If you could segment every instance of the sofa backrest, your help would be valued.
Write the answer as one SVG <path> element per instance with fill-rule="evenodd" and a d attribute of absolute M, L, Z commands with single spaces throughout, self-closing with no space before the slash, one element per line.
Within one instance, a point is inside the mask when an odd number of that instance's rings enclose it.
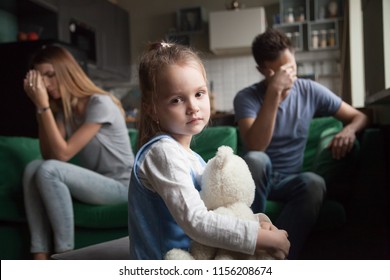
<path fill-rule="evenodd" d="M 191 143 L 191 149 L 197 153 L 207 162 L 211 158 L 215 156 L 217 150 L 221 145 L 225 145 L 231 147 L 236 154 L 237 152 L 237 132 L 236 127 L 230 126 L 214 126 L 212 127 L 207 127 L 199 134 L 194 136 Z M 128 131 L 132 148 L 135 154 L 138 150 L 137 144 L 138 138 L 138 131 L 131 127 Z"/>

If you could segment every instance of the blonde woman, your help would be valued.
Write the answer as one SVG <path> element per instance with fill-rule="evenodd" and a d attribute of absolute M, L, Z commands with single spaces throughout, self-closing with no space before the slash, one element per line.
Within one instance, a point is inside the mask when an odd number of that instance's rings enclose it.
<path fill-rule="evenodd" d="M 72 198 L 86 203 L 100 205 L 126 202 L 130 175 L 134 160 L 121 104 L 115 97 L 96 86 L 86 75 L 70 53 L 63 48 L 56 46 L 47 46 L 39 51 L 32 60 L 32 68 L 27 74 L 24 80 L 24 90 L 36 107 L 41 152 L 44 159 L 31 162 L 26 168 L 23 179 L 26 214 L 31 234 L 31 251 L 34 259 L 47 259 L 52 252 L 58 253 L 74 249 L 74 226 Z M 80 166 L 66 162 L 77 155 L 80 162 Z"/>

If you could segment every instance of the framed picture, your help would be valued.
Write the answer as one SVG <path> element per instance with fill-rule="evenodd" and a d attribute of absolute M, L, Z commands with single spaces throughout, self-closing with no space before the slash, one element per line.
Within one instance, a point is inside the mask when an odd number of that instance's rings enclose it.
<path fill-rule="evenodd" d="M 194 32 L 201 31 L 202 29 L 202 25 L 203 21 L 202 16 L 202 11 L 201 7 L 196 7 L 192 8 L 188 8 L 180 9 L 177 14 L 177 28 L 179 32 Z"/>

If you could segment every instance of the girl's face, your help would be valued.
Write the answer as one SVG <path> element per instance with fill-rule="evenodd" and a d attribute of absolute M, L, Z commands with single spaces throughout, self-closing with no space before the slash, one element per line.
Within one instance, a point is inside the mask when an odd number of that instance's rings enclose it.
<path fill-rule="evenodd" d="M 159 123 L 161 129 L 171 134 L 178 142 L 187 147 L 193 135 L 201 132 L 208 122 L 210 117 L 210 105 L 206 81 L 199 66 L 192 62 L 191 64 L 167 66 L 161 73 L 157 79 L 157 98 L 155 108 L 151 108 L 152 118 Z"/>
<path fill-rule="evenodd" d="M 61 97 L 59 90 L 58 81 L 56 77 L 56 73 L 55 73 L 53 65 L 49 63 L 43 63 L 35 66 L 35 69 L 40 72 L 44 82 L 44 84 L 49 95 L 52 99 L 60 99 Z"/>

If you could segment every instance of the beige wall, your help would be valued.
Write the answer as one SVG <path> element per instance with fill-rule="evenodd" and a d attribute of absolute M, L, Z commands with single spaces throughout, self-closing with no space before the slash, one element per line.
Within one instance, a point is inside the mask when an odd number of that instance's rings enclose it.
<path fill-rule="evenodd" d="M 181 8 L 201 7 L 205 9 L 206 18 L 209 11 L 225 10 L 225 5 L 230 3 L 230 0 L 168 0 L 116 0 L 119 6 L 129 11 L 130 27 L 131 62 L 136 63 L 140 54 L 144 50 L 145 46 L 148 42 L 163 39 L 169 30 L 176 27 L 176 11 Z M 200 34 L 195 34 L 191 36 L 192 41 L 195 47 L 203 52 L 208 51 L 208 31 L 206 27 L 204 32 Z M 240 2 L 245 4 L 245 7 L 267 6 L 272 4 L 278 8 L 279 0 L 246 0 Z"/>

